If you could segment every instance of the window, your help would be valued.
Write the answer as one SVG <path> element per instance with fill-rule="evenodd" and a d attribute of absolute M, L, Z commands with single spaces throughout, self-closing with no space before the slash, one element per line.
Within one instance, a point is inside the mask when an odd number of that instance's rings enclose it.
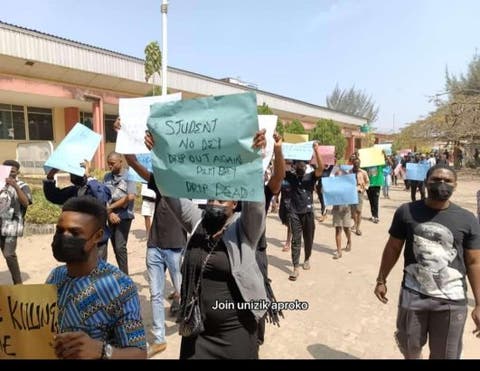
<path fill-rule="evenodd" d="M 105 137 L 106 142 L 115 143 L 116 141 L 117 136 L 117 132 L 113 129 L 113 125 L 118 115 L 105 115 L 104 123 L 104 127 Z"/>
<path fill-rule="evenodd" d="M 0 139 L 21 140 L 26 140 L 25 131 L 25 124 L 23 106 L 10 105 L 4 104 L 0 104 Z"/>
<path fill-rule="evenodd" d="M 113 128 L 113 124 L 118 116 L 119 115 L 112 115 L 104 114 L 104 136 L 106 142 L 115 143 L 116 141 L 117 133 Z M 86 112 L 80 112 L 80 122 L 88 127 L 93 130 L 93 118 L 92 113 Z"/>
<path fill-rule="evenodd" d="M 53 129 L 52 110 L 47 108 L 27 107 L 29 138 L 31 140 L 53 140 Z"/>

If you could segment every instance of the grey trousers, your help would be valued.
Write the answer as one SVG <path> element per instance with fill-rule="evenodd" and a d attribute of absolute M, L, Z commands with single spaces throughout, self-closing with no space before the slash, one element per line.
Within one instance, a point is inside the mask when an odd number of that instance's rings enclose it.
<path fill-rule="evenodd" d="M 426 297 L 419 299 L 414 299 L 410 308 L 403 305 L 399 306 L 397 320 L 397 329 L 395 337 L 400 350 L 406 359 L 415 359 L 420 357 L 423 346 L 428 342 L 430 350 L 430 359 L 459 359 L 462 351 L 462 340 L 467 314 L 467 305 L 451 304 Z M 412 293 L 401 293 L 401 296 L 412 296 Z M 403 288 L 403 292 L 408 291 Z"/>
<path fill-rule="evenodd" d="M 14 284 L 21 284 L 22 280 L 16 252 L 17 241 L 17 237 L 10 237 L 0 236 L 0 247 L 10 272 Z"/>

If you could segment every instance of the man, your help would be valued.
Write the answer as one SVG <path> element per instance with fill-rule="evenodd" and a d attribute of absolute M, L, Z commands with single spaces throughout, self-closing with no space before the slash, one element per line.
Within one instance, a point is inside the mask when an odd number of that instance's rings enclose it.
<path fill-rule="evenodd" d="M 93 197 L 85 196 L 69 199 L 64 205 L 58 221 L 52 244 L 52 251 L 55 259 L 66 264 L 55 268 L 47 279 L 47 283 L 56 285 L 58 292 L 58 333 L 55 338 L 54 346 L 57 357 L 64 359 L 140 359 L 146 357 L 145 344 L 145 335 L 137 289 L 133 281 L 116 267 L 98 258 L 97 243 L 101 240 L 107 216 L 107 211 L 104 205 Z"/>
<path fill-rule="evenodd" d="M 54 177 L 59 170 L 54 168 L 50 170 L 43 182 L 43 191 L 46 198 L 49 202 L 58 205 L 62 205 L 70 198 L 79 196 L 88 195 L 97 199 L 105 205 L 110 202 L 111 196 L 110 190 L 103 184 L 99 182 L 94 178 L 90 176 L 90 162 L 86 160 L 81 164 L 85 169 L 84 176 L 79 176 L 74 174 L 70 174 L 70 180 L 72 185 L 60 189 L 56 185 Z M 107 224 L 104 227 L 104 233 L 98 245 L 100 259 L 107 260 L 107 247 L 110 234 Z"/>
<path fill-rule="evenodd" d="M 22 284 L 21 274 L 16 253 L 17 238 L 23 235 L 24 217 L 28 207 L 32 202 L 32 194 L 29 185 L 17 179 L 20 167 L 20 164 L 14 160 L 5 160 L 3 165 L 11 167 L 9 177 L 5 179 L 5 186 L 2 192 L 5 192 L 9 199 L 10 203 L 5 212 L 0 215 L 0 223 L 1 227 L 0 240 L 0 247 L 10 272 L 14 284 Z"/>
<path fill-rule="evenodd" d="M 309 259 L 312 251 L 315 227 L 313 203 L 313 193 L 316 183 L 322 174 L 324 168 L 324 164 L 317 150 L 318 143 L 314 141 L 313 145 L 314 153 L 317 162 L 317 166 L 314 172 L 306 173 L 306 163 L 303 161 L 295 161 L 294 165 L 295 173 L 287 172 L 285 178 L 291 188 L 291 196 L 289 217 L 289 221 L 292 232 L 292 244 L 291 242 L 293 270 L 289 277 L 290 281 L 296 281 L 299 275 L 299 262 L 301 250 L 301 241 L 303 236 L 305 251 L 305 257 L 303 269 L 308 270 L 310 269 Z"/>
<path fill-rule="evenodd" d="M 400 349 L 406 359 L 421 358 L 421 350 L 429 337 L 430 358 L 436 359 L 440 358 L 455 359 L 460 357 L 462 349 L 462 339 L 467 312 L 467 296 L 466 275 L 468 275 L 475 301 L 472 317 L 475 323 L 477 336 L 480 328 L 480 226 L 473 214 L 449 201 L 457 183 L 457 178 L 455 170 L 445 165 L 437 165 L 429 169 L 426 178 L 426 184 L 428 195 L 426 199 L 402 205 L 395 213 L 389 232 L 390 236 L 384 250 L 374 293 L 380 301 L 387 304 L 387 289 L 386 284 L 388 275 L 398 259 L 405 243 L 404 260 L 404 276 L 401 290 L 397 321 L 396 339 Z"/>
<path fill-rule="evenodd" d="M 369 177 L 367 172 L 359 167 L 361 163 L 359 158 L 355 158 L 352 163 L 353 166 L 352 171 L 356 176 L 357 187 L 358 197 L 358 204 L 351 205 L 351 213 L 354 224 L 353 231 L 359 236 L 363 235 L 360 228 L 363 204 L 363 196 L 370 185 Z"/>
<path fill-rule="evenodd" d="M 127 171 L 124 169 L 122 156 L 118 153 L 112 151 L 107 157 L 107 162 L 110 172 L 105 174 L 104 179 L 104 183 L 110 190 L 112 197 L 107 207 L 108 217 L 108 224 L 111 235 L 111 241 L 118 266 L 124 273 L 128 275 L 128 258 L 127 247 L 128 237 L 134 214 L 133 210 L 136 191 L 136 187 L 134 182 L 128 181 L 127 176 Z"/>
<path fill-rule="evenodd" d="M 176 315 L 179 309 L 181 282 L 181 276 L 180 265 L 182 250 L 186 245 L 186 232 L 171 212 L 164 198 L 160 193 L 156 185 L 153 173 L 149 172 L 143 165 L 139 163 L 135 155 L 124 154 L 126 161 L 138 174 L 148 182 L 148 187 L 155 192 L 155 209 L 147 243 L 146 262 L 149 280 L 149 285 L 152 309 L 153 335 L 153 344 L 149 346 L 148 353 L 149 358 L 165 350 L 167 346 L 165 334 L 165 309 L 164 305 L 165 289 L 165 271 L 169 270 L 173 286 L 175 291 L 172 296 L 173 300 L 170 310 L 171 315 Z M 114 129 L 119 130 L 122 124 L 119 117 L 114 124 Z"/>

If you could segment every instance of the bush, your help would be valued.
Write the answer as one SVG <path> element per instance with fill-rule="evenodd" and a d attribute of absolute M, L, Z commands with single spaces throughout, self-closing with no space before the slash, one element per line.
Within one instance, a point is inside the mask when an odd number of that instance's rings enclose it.
<path fill-rule="evenodd" d="M 56 224 L 58 220 L 59 216 L 61 212 L 61 207 L 57 205 L 51 203 L 44 197 L 43 189 L 39 188 L 33 188 L 32 191 L 33 203 L 28 207 L 25 219 L 26 223 L 37 224 Z"/>

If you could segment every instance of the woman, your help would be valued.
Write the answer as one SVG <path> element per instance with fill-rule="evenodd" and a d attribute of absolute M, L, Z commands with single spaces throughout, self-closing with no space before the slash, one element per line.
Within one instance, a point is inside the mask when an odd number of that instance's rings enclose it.
<path fill-rule="evenodd" d="M 264 316 L 268 302 L 262 275 L 256 262 L 255 250 L 264 228 L 264 202 L 242 202 L 242 213 L 234 213 L 237 201 L 209 200 L 204 212 L 190 200 L 164 197 L 173 214 L 185 229 L 192 236 L 188 242 L 182 269 L 181 307 L 179 313 L 180 326 L 188 314 L 189 308 L 188 304 L 198 294 L 204 331 L 194 336 L 182 336 L 180 359 L 224 358 L 229 359 L 258 359 L 257 334 L 257 321 Z M 134 155 L 126 155 L 127 161 L 139 174 L 145 177 L 149 173 L 136 160 Z M 254 140 L 254 148 L 260 148 L 265 145 L 265 130 L 256 133 Z M 149 149 L 153 148 L 153 139 L 148 133 L 145 138 L 145 143 Z M 259 308 L 250 303 L 257 304 Z"/>

